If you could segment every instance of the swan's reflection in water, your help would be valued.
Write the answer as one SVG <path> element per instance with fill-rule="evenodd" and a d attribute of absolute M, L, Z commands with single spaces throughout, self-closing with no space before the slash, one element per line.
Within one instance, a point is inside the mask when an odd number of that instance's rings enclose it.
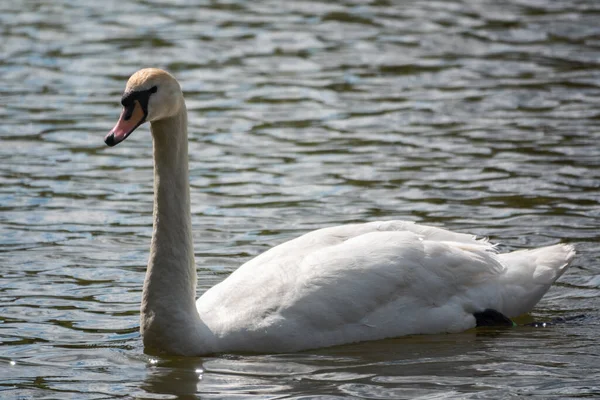
<path fill-rule="evenodd" d="M 180 399 L 205 398 L 348 398 L 410 399 L 420 396 L 441 396 L 448 398 L 497 398 L 505 393 L 505 380 L 511 379 L 512 384 L 524 392 L 537 391 L 552 393 L 557 388 L 540 385 L 539 375 L 554 375 L 557 383 L 570 378 L 563 376 L 563 358 L 548 353 L 544 344 L 564 342 L 564 336 L 559 327 L 548 329 L 521 326 L 516 328 L 486 329 L 473 330 L 457 334 L 417 336 L 355 344 L 299 353 L 272 355 L 221 355 L 217 357 L 193 358 L 155 358 L 156 364 L 149 363 L 143 389 L 154 396 L 175 395 Z M 567 322 L 569 330 L 580 325 L 585 338 L 598 322 L 590 319 L 585 324 L 580 321 Z M 594 376 L 581 380 L 581 385 L 588 385 L 593 393 Z M 531 321 L 530 316 L 518 320 L 520 325 Z M 533 360 L 524 349 L 537 354 Z"/>
<path fill-rule="evenodd" d="M 191 358 L 169 357 L 151 359 L 143 388 L 149 393 L 175 395 L 179 398 L 215 397 L 240 398 L 244 397 L 261 398 L 278 398 L 283 395 L 289 396 L 295 393 L 304 396 L 349 396 L 388 398 L 411 398 L 418 393 L 423 394 L 424 384 L 430 394 L 441 393 L 448 390 L 447 385 L 453 382 L 461 386 L 478 385 L 477 372 L 469 367 L 482 361 L 488 347 L 488 342 L 510 332 L 503 330 L 490 330 L 483 333 L 473 331 L 459 334 L 418 336 L 356 344 L 300 353 L 272 355 L 224 355 L 217 357 Z"/>
<path fill-rule="evenodd" d="M 176 357 L 160 359 L 153 357 L 150 360 L 145 381 L 141 388 L 148 393 L 174 395 L 184 399 L 193 399 L 199 391 L 200 384 L 203 377 L 202 359 L 198 358 L 180 358 Z"/>

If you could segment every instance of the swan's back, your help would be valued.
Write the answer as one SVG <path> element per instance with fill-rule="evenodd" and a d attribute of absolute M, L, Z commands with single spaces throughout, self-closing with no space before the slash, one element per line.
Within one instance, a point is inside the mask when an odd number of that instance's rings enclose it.
<path fill-rule="evenodd" d="M 575 254 L 570 246 L 560 245 L 499 255 L 492 244 L 484 240 L 475 240 L 472 236 L 403 221 L 389 221 L 333 227 L 314 231 L 269 250 L 243 265 L 228 278 L 205 293 L 197 302 L 201 318 L 222 342 L 224 349 L 246 351 L 288 351 L 413 334 L 461 331 L 476 326 L 473 313 L 488 309 L 494 309 L 509 316 L 515 316 L 530 310 L 550 286 L 564 271 Z"/>

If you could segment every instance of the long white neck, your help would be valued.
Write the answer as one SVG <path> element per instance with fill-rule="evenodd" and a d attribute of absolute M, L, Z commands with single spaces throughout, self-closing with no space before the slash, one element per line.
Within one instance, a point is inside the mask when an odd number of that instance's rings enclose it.
<path fill-rule="evenodd" d="M 210 347 L 211 334 L 200 320 L 195 303 L 197 275 L 195 266 L 192 237 L 188 166 L 187 112 L 184 105 L 180 112 L 175 116 L 152 123 L 151 128 L 153 139 L 154 165 L 154 192 L 153 231 L 149 261 L 143 290 L 141 312 L 141 331 L 146 347 L 173 353 L 191 353 L 200 347 Z"/>

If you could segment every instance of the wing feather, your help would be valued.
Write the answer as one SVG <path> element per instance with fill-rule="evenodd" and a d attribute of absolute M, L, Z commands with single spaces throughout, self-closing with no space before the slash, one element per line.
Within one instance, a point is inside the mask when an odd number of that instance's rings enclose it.
<path fill-rule="evenodd" d="M 398 301 L 413 307 L 435 307 L 446 303 L 452 297 L 504 270 L 497 257 L 494 247 L 486 241 L 476 240 L 472 236 L 402 221 L 388 221 L 328 228 L 312 232 L 271 249 L 240 267 L 226 280 L 208 291 L 199 302 L 204 307 L 213 307 L 210 313 L 215 322 L 232 329 L 229 323 L 260 330 L 294 321 L 290 330 L 312 328 L 323 332 L 354 323 L 363 323 L 380 309 Z"/>

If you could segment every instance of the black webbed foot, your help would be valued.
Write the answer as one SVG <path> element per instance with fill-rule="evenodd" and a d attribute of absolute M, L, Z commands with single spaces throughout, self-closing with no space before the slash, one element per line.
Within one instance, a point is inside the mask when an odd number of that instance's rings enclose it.
<path fill-rule="evenodd" d="M 479 327 L 489 326 L 490 327 L 510 327 L 515 326 L 514 322 L 503 314 L 495 310 L 491 309 L 486 309 L 484 310 L 473 314 L 476 319 L 476 326 Z"/>

